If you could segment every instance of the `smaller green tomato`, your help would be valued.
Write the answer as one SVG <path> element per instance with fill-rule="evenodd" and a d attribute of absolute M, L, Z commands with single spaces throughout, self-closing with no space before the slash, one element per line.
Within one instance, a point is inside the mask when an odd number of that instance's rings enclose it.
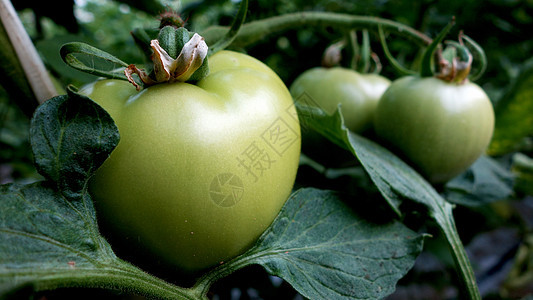
<path fill-rule="evenodd" d="M 299 76 L 293 83 L 290 89 L 291 93 L 296 100 L 303 95 L 310 98 L 312 104 L 317 106 L 330 114 L 334 113 L 340 103 L 346 127 L 355 133 L 360 133 L 371 128 L 375 109 L 379 99 L 390 84 L 389 80 L 379 75 L 373 74 L 362 74 L 358 73 L 353 70 L 339 67 L 332 68 L 314 68 L 306 71 Z"/>
<path fill-rule="evenodd" d="M 461 84 L 451 83 L 435 78 L 405 77 L 393 82 L 380 100 L 376 110 L 374 127 L 378 136 L 398 150 L 432 183 L 443 183 L 464 171 L 485 151 L 492 137 L 494 126 L 494 113 L 492 105 L 486 93 L 476 84 L 467 82 Z"/>
<path fill-rule="evenodd" d="M 329 68 L 316 67 L 303 72 L 292 84 L 290 90 L 295 101 L 301 101 L 308 105 L 319 107 L 329 114 L 333 114 L 341 103 L 341 109 L 347 128 L 356 133 L 362 133 L 371 128 L 375 108 L 380 97 L 390 84 L 389 80 L 381 76 L 373 74 L 360 74 L 353 70 L 339 67 Z M 355 161 L 352 154 L 334 144 L 314 131 L 304 130 L 302 136 L 302 151 L 309 157 L 327 167 L 344 167 L 352 165 Z"/>

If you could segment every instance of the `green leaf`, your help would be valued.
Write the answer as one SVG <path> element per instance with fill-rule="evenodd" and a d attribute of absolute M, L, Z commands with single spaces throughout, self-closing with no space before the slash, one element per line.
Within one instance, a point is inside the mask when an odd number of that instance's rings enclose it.
<path fill-rule="evenodd" d="M 0 260 L 0 298 L 22 288 L 29 288 L 36 291 L 49 290 L 63 287 L 107 288 L 165 299 L 193 299 L 192 291 L 176 287 L 145 273 L 132 265 L 117 258 L 104 238 L 99 235 L 93 206 L 89 195 L 85 193 L 78 198 L 68 200 L 60 195 L 53 184 L 49 182 L 38 182 L 31 185 L 0 185 Z"/>
<path fill-rule="evenodd" d="M 495 105 L 496 124 L 492 141 L 489 147 L 489 153 L 492 155 L 500 155 L 519 150 L 524 144 L 524 138 L 533 134 L 533 101 L 530 100 L 533 98 L 533 58 L 524 63 L 519 75 L 511 84 L 509 89 Z"/>
<path fill-rule="evenodd" d="M 82 42 L 90 44 L 95 42 L 91 39 L 85 36 L 79 35 L 66 34 L 64 35 L 58 35 L 50 39 L 42 39 L 35 42 L 35 45 L 39 53 L 42 57 L 48 69 L 63 82 L 68 82 L 77 85 L 87 84 L 91 82 L 95 81 L 95 77 L 89 74 L 72 68 L 64 62 L 60 55 L 60 47 L 66 43 L 73 42 Z"/>
<path fill-rule="evenodd" d="M 36 111 L 32 120 L 30 132 L 30 139 L 37 169 L 41 175 L 50 180 L 57 183 L 60 191 L 67 197 L 78 197 L 83 193 L 88 179 L 97 168 L 101 165 L 118 143 L 119 139 L 118 130 L 109 114 L 88 98 L 84 96 L 71 93 L 68 96 L 64 95 L 52 98 L 41 105 Z"/>
<path fill-rule="evenodd" d="M 438 224 L 444 233 L 457 264 L 463 282 L 470 297 L 474 299 L 481 299 L 473 271 L 463 246 L 458 236 L 452 211 L 453 206 L 442 198 L 428 182 L 411 167 L 388 150 L 374 142 L 351 132 L 346 128 L 339 108 L 335 114 L 330 116 L 316 108 L 311 109 L 305 105 L 305 99 L 296 99 L 296 106 L 303 123 L 320 133 L 335 143 L 351 151 L 365 169 L 381 193 L 396 213 L 400 214 L 400 204 L 407 199 L 422 204 L 428 209 L 429 214 Z"/>
<path fill-rule="evenodd" d="M 128 67 L 128 64 L 114 56 L 104 51 L 84 43 L 78 42 L 71 42 L 63 45 L 60 50 L 60 54 L 65 63 L 74 68 L 81 71 L 94 75 L 112 79 L 118 79 L 127 80 L 123 70 Z"/>
<path fill-rule="evenodd" d="M 432 77 L 434 74 L 434 56 L 435 52 L 440 45 L 440 44 L 449 32 L 455 23 L 455 18 L 453 18 L 438 35 L 425 50 L 423 54 L 421 65 L 420 76 L 423 77 Z"/>
<path fill-rule="evenodd" d="M 94 209 L 87 193 L 76 202 L 71 202 L 58 195 L 54 185 L 47 182 L 38 182 L 28 186 L 10 185 L 0 186 L 0 238 L 2 242 L 0 246 L 0 292 L 13 285 L 21 285 L 39 278 L 39 281 L 60 276 L 73 276 L 81 270 L 93 269 L 103 262 L 116 259 L 108 244 L 101 238 L 95 234 L 97 230 L 94 218 Z"/>
<path fill-rule="evenodd" d="M 308 188 L 299 190 L 291 196 L 274 222 L 263 234 L 254 247 L 241 256 L 215 270 L 215 274 L 208 274 L 199 285 L 205 284 L 216 277 L 216 273 L 239 268 L 252 264 L 262 265 L 270 274 L 278 276 L 290 283 L 295 289 L 305 297 L 311 299 L 381 299 L 392 293 L 398 280 L 404 276 L 413 265 L 422 248 L 424 236 L 417 234 L 398 222 L 378 222 L 368 218 L 373 215 L 371 208 L 365 208 L 360 205 L 348 206 L 346 202 L 354 203 L 354 199 L 343 199 L 341 195 L 332 191 L 326 191 Z"/>
<path fill-rule="evenodd" d="M 459 204 L 469 206 L 478 206 L 507 198 L 513 194 L 514 181 L 514 177 L 512 173 L 504 168 L 492 158 L 486 156 L 482 156 L 465 172 L 447 183 L 445 187 L 445 196 L 447 200 Z"/>

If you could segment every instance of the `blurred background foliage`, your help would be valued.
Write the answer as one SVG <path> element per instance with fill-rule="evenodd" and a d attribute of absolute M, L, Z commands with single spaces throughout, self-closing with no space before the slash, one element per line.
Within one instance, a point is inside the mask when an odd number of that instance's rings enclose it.
<path fill-rule="evenodd" d="M 483 296 L 487 299 L 519 299 L 533 294 L 533 159 L 533 141 L 533 58 L 533 0 L 427 0 L 405 1 L 379 0 L 251 0 L 247 22 L 287 13 L 306 11 L 324 11 L 381 17 L 401 22 L 433 37 L 455 16 L 456 24 L 448 38 L 456 40 L 460 30 L 480 44 L 486 52 L 488 64 L 485 74 L 477 81 L 487 92 L 494 103 L 499 121 L 491 151 L 505 168 L 510 169 L 517 178 L 513 197 L 477 207 L 456 206 L 456 214 L 459 230 L 472 259 Z M 135 27 L 154 28 L 158 26 L 157 14 L 167 9 L 179 10 L 189 29 L 200 31 L 212 25 L 230 25 L 239 1 L 191 0 L 175 1 L 141 0 L 60 0 L 52 2 L 33 0 L 29 1 L 13 1 L 22 21 L 50 72 L 61 86 L 72 84 L 79 86 L 94 80 L 92 76 L 73 70 L 64 64 L 59 55 L 59 48 L 64 43 L 72 41 L 84 41 L 113 54 L 128 63 L 143 63 L 142 54 L 133 43 L 130 33 Z M 304 70 L 320 65 L 324 48 L 344 37 L 343 33 L 327 28 L 301 28 L 272 36 L 241 51 L 245 51 L 271 66 L 288 85 Z M 401 281 L 397 291 L 389 299 L 453 299 L 457 297 L 457 285 L 453 265 L 443 240 L 435 226 L 424 224 L 425 216 L 413 214 L 404 221 L 435 236 L 427 241 L 426 250 L 411 273 Z M 29 112 L 22 111 L 5 87 L 0 87 L 0 183 L 33 181 L 39 178 L 33 167 L 28 138 Z M 220 299 L 290 299 L 300 297 L 286 284 L 252 268 L 241 271 L 216 285 L 213 297 Z M 368 185 L 368 179 L 358 170 L 338 171 L 335 176 L 328 178 L 315 168 L 302 165 L 299 180 L 320 182 L 316 186 L 336 189 L 340 186 L 358 187 Z M 405 66 L 416 70 L 420 50 L 413 43 L 394 36 L 388 36 L 388 45 L 395 57 Z M 381 58 L 383 66 L 382 75 L 395 79 L 400 75 L 386 62 L 375 33 L 371 33 L 372 50 Z M 48 295 L 67 298 L 62 290 Z"/>

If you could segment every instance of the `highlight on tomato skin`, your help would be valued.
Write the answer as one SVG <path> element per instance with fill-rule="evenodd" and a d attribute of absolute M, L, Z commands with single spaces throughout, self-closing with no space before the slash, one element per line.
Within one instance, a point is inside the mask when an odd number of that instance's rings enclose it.
<path fill-rule="evenodd" d="M 477 85 L 471 82 L 459 83 L 449 83 L 433 77 L 424 78 L 412 76 L 407 76 L 394 81 L 382 97 L 377 106 L 374 123 L 375 130 L 380 139 L 402 154 L 432 183 L 444 183 L 464 171 L 485 152 L 491 140 L 494 128 L 495 118 L 492 104 L 484 91 Z"/>
<path fill-rule="evenodd" d="M 84 88 L 80 91 L 105 108 L 115 120 L 121 136 L 119 144 L 90 182 L 90 191 L 94 197 L 97 211 L 106 228 L 123 236 L 124 241 L 146 250 L 156 259 L 160 259 L 184 272 L 196 272 L 216 265 L 240 254 L 250 247 L 275 218 L 291 192 L 298 167 L 301 143 L 299 122 L 290 93 L 279 77 L 263 63 L 247 55 L 229 51 L 221 51 L 209 58 L 210 74 L 195 85 L 181 82 L 158 84 L 138 91 L 127 81 L 102 80 Z"/>

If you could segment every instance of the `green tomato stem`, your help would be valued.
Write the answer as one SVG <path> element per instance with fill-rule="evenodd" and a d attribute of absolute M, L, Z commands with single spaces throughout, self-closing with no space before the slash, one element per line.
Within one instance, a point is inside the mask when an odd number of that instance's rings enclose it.
<path fill-rule="evenodd" d="M 432 77 L 434 74 L 434 57 L 435 51 L 439 48 L 440 44 L 444 39 L 454 25 L 456 20 L 453 18 L 445 27 L 433 41 L 425 51 L 422 58 L 421 64 L 420 77 Z"/>
<path fill-rule="evenodd" d="M 346 30 L 362 28 L 377 31 L 379 24 L 387 31 L 405 37 L 409 38 L 421 45 L 428 45 L 433 41 L 428 36 L 406 25 L 393 21 L 376 17 L 362 16 L 325 12 L 302 12 L 298 13 L 291 13 L 251 22 L 243 25 L 234 40 L 232 46 L 238 48 L 243 48 L 253 44 L 273 34 L 278 34 L 290 29 L 294 29 L 304 27 L 331 27 L 335 29 Z M 213 26 L 206 29 L 202 34 L 208 44 L 212 44 L 219 40 L 227 31 L 227 27 L 217 26 Z"/>
<path fill-rule="evenodd" d="M 192 290 L 197 291 L 201 297 L 206 297 L 207 294 L 212 285 L 217 281 L 228 276 L 234 272 L 247 266 L 253 263 L 254 256 L 241 255 L 235 258 L 230 261 L 219 266 L 206 273 L 201 277 L 197 281 Z"/>
<path fill-rule="evenodd" d="M 346 33 L 347 47 L 349 53 L 350 61 L 350 68 L 354 70 L 357 70 L 358 61 L 360 56 L 360 48 L 357 39 L 357 32 L 354 30 L 350 30 L 350 31 Z"/>
<path fill-rule="evenodd" d="M 210 287 L 217 281 L 228 276 L 236 271 L 248 266 L 255 264 L 258 264 L 262 257 L 273 255 L 277 255 L 280 253 L 276 250 L 268 251 L 257 251 L 257 247 L 252 247 L 246 252 L 217 267 L 206 273 L 201 277 L 197 281 L 192 290 L 196 292 L 205 297 L 209 291 Z"/>
<path fill-rule="evenodd" d="M 464 286 L 469 297 L 469 299 L 477 300 L 481 300 L 481 296 L 477 285 L 475 275 L 468 257 L 457 231 L 452 211 L 453 207 L 451 204 L 441 206 L 442 210 L 438 213 L 434 214 L 435 219 L 444 233 L 451 251 L 453 252 L 453 257 Z"/>
<path fill-rule="evenodd" d="M 217 52 L 229 46 L 234 40 L 237 36 L 245 20 L 248 8 L 248 0 L 242 0 L 237 13 L 230 28 L 224 36 L 223 38 L 218 40 L 216 44 L 210 46 L 209 51 L 209 55 L 212 55 Z"/>
<path fill-rule="evenodd" d="M 407 68 L 406 68 L 399 63 L 390 52 L 390 51 L 387 45 L 386 40 L 385 34 L 381 25 L 379 26 L 378 27 L 378 34 L 381 45 L 385 56 L 388 60 L 392 67 L 401 75 L 406 76 L 410 75 L 414 75 L 417 73 Z"/>
<path fill-rule="evenodd" d="M 370 66 L 371 53 L 370 44 L 369 32 L 366 29 L 362 31 L 362 48 L 361 55 L 362 61 L 361 59 L 362 64 L 360 70 L 361 73 L 368 73 Z"/>

